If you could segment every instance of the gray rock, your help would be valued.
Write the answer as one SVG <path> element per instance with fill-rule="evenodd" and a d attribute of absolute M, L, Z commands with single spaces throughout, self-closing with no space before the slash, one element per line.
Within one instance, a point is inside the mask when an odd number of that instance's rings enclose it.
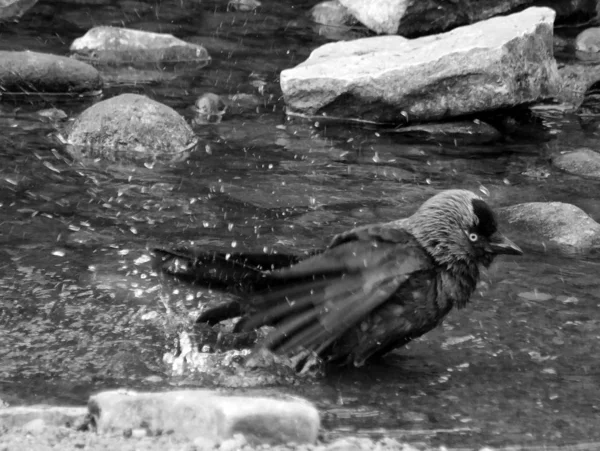
<path fill-rule="evenodd" d="M 148 162 L 159 161 L 180 161 L 186 159 L 190 150 L 197 144 L 197 138 L 185 119 L 174 110 L 167 106 L 141 95 L 133 94 L 123 94 L 95 104 L 83 112 L 72 124 L 68 136 L 68 150 L 75 159 L 100 158 L 110 161 Z"/>
<path fill-rule="evenodd" d="M 95 419 L 98 429 L 101 433 L 130 430 L 142 427 L 148 430 L 150 434 L 163 433 L 170 433 L 193 440 L 201 436 L 204 441 L 219 443 L 242 434 L 249 443 L 260 444 L 312 443 L 316 440 L 320 424 L 318 410 L 311 404 L 298 398 L 279 399 L 259 397 L 224 396 L 209 390 L 191 390 L 156 393 L 140 393 L 118 390 L 99 393 L 91 397 L 88 404 L 90 413 Z"/>
<path fill-rule="evenodd" d="M 434 120 L 517 105 L 551 97 L 556 93 L 560 83 L 556 63 L 552 55 L 552 30 L 555 12 L 547 8 L 530 8 L 522 12 L 455 29 L 447 33 L 410 40 L 395 36 L 384 36 L 327 44 L 315 50 L 305 62 L 281 73 L 281 85 L 290 115 L 295 113 L 341 117 L 358 116 L 363 119 L 384 122 L 401 122 L 408 115 L 409 120 Z"/>
<path fill-rule="evenodd" d="M 47 93 L 77 96 L 88 94 L 93 95 L 98 95 L 103 85 L 99 72 L 93 67 L 83 62 L 57 55 L 26 51 L 0 51 L 0 83 L 3 95 L 12 94 L 22 95 L 27 94 L 39 95 L 41 93 Z"/>
<path fill-rule="evenodd" d="M 28 10 L 37 3 L 37 0 L 0 0 L 0 21 L 7 21 L 17 19 L 20 17 Z"/>
<path fill-rule="evenodd" d="M 42 405 L 34 405 L 32 406 L 23 406 L 0 408 L 0 424 L 7 429 L 11 429 L 24 428 L 27 424 L 34 425 L 33 421 L 41 420 L 47 426 L 55 426 L 72 425 L 80 423 L 87 413 L 86 407 L 65 407 Z"/>
<path fill-rule="evenodd" d="M 156 33 L 130 29 L 107 26 L 101 26 L 90 29 L 83 37 L 74 40 L 70 48 L 75 58 L 92 61 L 99 64 L 130 63 L 156 63 L 193 62 L 195 66 L 208 64 L 211 59 L 207 51 L 203 46 L 183 41 L 169 34 Z"/>
<path fill-rule="evenodd" d="M 553 163 L 556 167 L 572 174 L 592 177 L 600 179 L 600 153 L 594 151 L 588 148 L 582 148 L 574 151 L 559 155 L 553 158 Z"/>
<path fill-rule="evenodd" d="M 556 249 L 567 254 L 580 254 L 589 252 L 600 245 L 600 225 L 591 218 L 582 210 L 574 205 L 560 202 L 529 202 L 499 209 L 500 216 L 513 227 L 520 229 L 527 234 L 528 242 L 534 246 L 539 246 Z"/>
<path fill-rule="evenodd" d="M 592 27 L 594 28 L 589 28 L 581 32 L 576 38 L 575 43 L 575 47 L 577 51 L 595 53 L 600 52 L 600 27 Z"/>

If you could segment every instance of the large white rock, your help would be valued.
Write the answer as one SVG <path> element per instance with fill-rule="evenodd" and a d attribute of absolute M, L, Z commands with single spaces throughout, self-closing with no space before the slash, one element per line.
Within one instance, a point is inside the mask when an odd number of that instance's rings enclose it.
<path fill-rule="evenodd" d="M 553 25 L 555 14 L 550 8 L 530 8 L 522 12 L 455 29 L 447 33 L 410 40 L 397 36 L 384 36 L 327 44 L 314 50 L 306 61 L 281 73 L 281 85 L 289 112 L 347 117 L 358 117 L 375 121 L 400 122 L 406 120 L 399 115 L 406 111 L 410 120 L 434 120 L 512 106 L 552 97 L 556 94 L 560 81 L 553 53 Z"/>

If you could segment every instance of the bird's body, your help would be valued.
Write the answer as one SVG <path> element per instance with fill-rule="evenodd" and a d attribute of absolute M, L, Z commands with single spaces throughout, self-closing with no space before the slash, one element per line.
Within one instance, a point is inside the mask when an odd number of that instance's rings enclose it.
<path fill-rule="evenodd" d="M 489 266 L 496 254 L 522 254 L 521 250 L 498 232 L 494 214 L 483 200 L 467 190 L 447 190 L 431 198 L 412 216 L 403 220 L 360 227 L 338 235 L 325 250 L 302 258 L 277 254 L 267 255 L 206 253 L 191 251 L 174 251 L 156 250 L 161 271 L 191 282 L 237 292 L 237 299 L 202 312 L 197 321 L 213 324 L 228 318 L 242 316 L 236 327 L 240 331 L 252 330 L 264 325 L 272 325 L 276 328 L 258 345 L 289 356 L 300 356 L 312 351 L 327 360 L 359 366 L 372 357 L 382 355 L 409 342 L 436 327 L 454 306 L 464 307 L 478 284 L 480 266 Z"/>

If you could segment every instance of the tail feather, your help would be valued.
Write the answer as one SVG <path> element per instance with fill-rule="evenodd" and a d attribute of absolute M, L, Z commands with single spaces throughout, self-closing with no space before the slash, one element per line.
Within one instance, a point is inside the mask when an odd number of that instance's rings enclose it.
<path fill-rule="evenodd" d="M 248 292 L 259 291 L 270 287 L 275 282 L 269 275 L 269 271 L 294 264 L 299 261 L 299 257 L 294 255 L 280 254 L 248 253 L 225 253 L 216 251 L 208 252 L 194 249 L 180 248 L 170 250 L 154 248 L 154 268 L 159 272 L 185 282 L 232 292 Z"/>

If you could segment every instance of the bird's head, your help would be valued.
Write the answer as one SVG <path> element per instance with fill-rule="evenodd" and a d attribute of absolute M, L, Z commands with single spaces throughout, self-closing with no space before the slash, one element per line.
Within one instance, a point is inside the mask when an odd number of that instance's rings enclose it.
<path fill-rule="evenodd" d="M 439 193 L 428 200 L 407 221 L 407 225 L 410 231 L 432 256 L 437 263 L 451 268 L 461 264 L 489 266 L 496 255 L 503 254 L 522 255 L 521 249 L 498 231 L 496 217 L 494 213 L 484 200 L 469 190 L 448 190 Z"/>

